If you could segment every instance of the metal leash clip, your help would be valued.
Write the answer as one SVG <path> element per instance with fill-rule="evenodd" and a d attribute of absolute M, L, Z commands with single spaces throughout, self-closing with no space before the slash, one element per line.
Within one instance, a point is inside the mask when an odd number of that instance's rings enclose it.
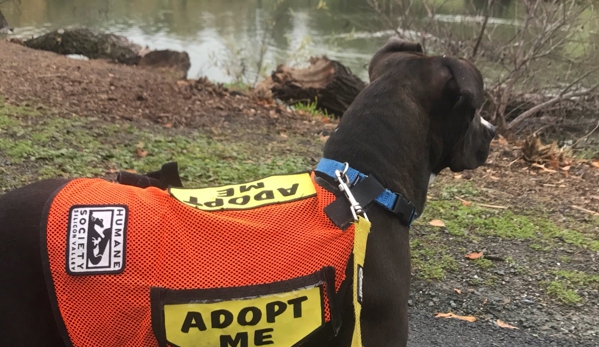
<path fill-rule="evenodd" d="M 339 189 L 343 192 L 350 203 L 350 209 L 354 219 L 354 221 L 358 221 L 358 215 L 362 216 L 367 220 L 369 220 L 364 210 L 360 205 L 351 192 L 349 185 L 350 183 L 348 175 L 347 177 L 347 172 L 349 168 L 349 165 L 346 161 L 343 171 L 339 170 L 335 170 L 335 174 L 338 182 L 339 182 Z"/>

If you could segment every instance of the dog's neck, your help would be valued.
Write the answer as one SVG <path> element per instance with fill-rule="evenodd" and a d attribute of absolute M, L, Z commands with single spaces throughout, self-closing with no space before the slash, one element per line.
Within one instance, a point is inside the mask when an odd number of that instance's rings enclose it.
<path fill-rule="evenodd" d="M 400 193 L 414 204 L 419 214 L 423 211 L 431 173 L 429 161 L 428 130 L 428 118 L 424 111 L 406 97 L 406 100 L 395 100 L 383 106 L 375 97 L 365 98 L 358 97 L 345 114 L 335 132 L 331 135 L 324 148 L 324 157 L 341 162 L 348 162 L 350 166 L 368 175 L 373 175 L 388 189 Z M 377 93 L 368 93 L 373 96 Z"/>

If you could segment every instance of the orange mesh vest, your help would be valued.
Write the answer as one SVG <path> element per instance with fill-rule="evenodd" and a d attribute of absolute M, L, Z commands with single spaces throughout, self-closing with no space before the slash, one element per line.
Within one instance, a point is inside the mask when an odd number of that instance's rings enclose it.
<path fill-rule="evenodd" d="M 323 212 L 323 208 L 335 200 L 335 195 L 315 184 L 313 175 L 305 174 L 300 179 L 311 184 L 312 193 L 298 192 L 296 184 L 269 181 L 201 190 L 166 191 L 151 187 L 145 189 L 113 183 L 100 179 L 75 179 L 60 189 L 47 205 L 47 224 L 42 233 L 42 250 L 47 249 L 46 272 L 50 294 L 55 298 L 54 307 L 65 340 L 78 347 L 137 346 L 298 346 L 305 338 L 328 322 L 336 320 L 335 297 L 346 277 L 346 269 L 353 245 L 354 226 L 343 231 L 336 227 Z"/>

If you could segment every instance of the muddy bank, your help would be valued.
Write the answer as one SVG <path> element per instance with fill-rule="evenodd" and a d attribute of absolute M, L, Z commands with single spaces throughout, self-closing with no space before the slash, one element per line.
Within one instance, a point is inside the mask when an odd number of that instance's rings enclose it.
<path fill-rule="evenodd" d="M 283 132 L 290 128 L 301 133 L 310 130 L 302 123 L 305 117 L 273 102 L 254 102 L 250 96 L 243 93 L 230 91 L 221 85 L 216 85 L 204 79 L 186 81 L 137 66 L 126 66 L 99 60 L 76 60 L 49 52 L 32 49 L 0 40 L 0 94 L 9 102 L 18 104 L 27 103 L 35 106 L 40 105 L 83 116 L 96 116 L 108 120 L 120 119 L 129 120 L 146 119 L 157 123 L 175 127 L 187 126 L 202 129 L 218 128 L 228 124 L 234 128 L 251 130 L 269 128 Z M 310 119 L 310 122 L 321 123 L 318 119 Z"/>

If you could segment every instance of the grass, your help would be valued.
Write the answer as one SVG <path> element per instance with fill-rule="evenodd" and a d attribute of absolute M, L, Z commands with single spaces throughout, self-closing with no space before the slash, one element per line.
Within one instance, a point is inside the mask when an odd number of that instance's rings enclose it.
<path fill-rule="evenodd" d="M 568 289 L 564 283 L 557 281 L 552 281 L 547 284 L 546 289 L 547 294 L 554 297 L 564 303 L 573 305 L 581 302 L 582 298 L 572 289 Z"/>
<path fill-rule="evenodd" d="M 241 81 L 234 81 L 236 82 L 224 83 L 223 85 L 226 89 L 244 92 L 248 92 L 251 88 L 251 86 Z"/>
<path fill-rule="evenodd" d="M 533 250 L 548 251 L 556 240 L 561 240 L 569 244 L 594 251 L 599 251 L 599 239 L 593 237 L 593 233 L 584 231 L 593 227 L 573 220 L 567 220 L 563 223 L 558 224 L 545 213 L 537 211 L 518 211 L 490 209 L 473 204 L 469 206 L 465 206 L 457 200 L 451 198 L 459 192 L 462 196 L 476 195 L 476 189 L 468 183 L 459 187 L 444 187 L 441 193 L 446 199 L 428 201 L 425 213 L 431 219 L 440 219 L 445 222 L 448 233 L 454 236 L 494 236 L 507 239 L 535 240 L 530 246 Z M 421 225 L 426 222 L 420 220 Z"/>
<path fill-rule="evenodd" d="M 293 105 L 293 108 L 297 111 L 304 112 L 312 116 L 317 116 L 328 117 L 326 118 L 332 117 L 328 114 L 327 110 L 324 110 L 317 108 L 317 100 L 313 101 L 315 102 L 308 102 L 304 103 L 300 102 Z"/>
<path fill-rule="evenodd" d="M 581 271 L 573 270 L 557 270 L 552 272 L 555 276 L 554 281 L 545 282 L 546 290 L 547 294 L 564 303 L 572 305 L 581 303 L 585 300 L 578 294 L 579 291 L 584 290 L 599 290 L 599 275 L 591 275 Z"/>
<path fill-rule="evenodd" d="M 457 271 L 459 267 L 457 261 L 442 248 L 437 247 L 435 237 L 434 235 L 421 239 L 411 239 L 411 251 L 412 267 L 416 272 L 418 278 L 428 280 L 444 280 L 447 272 L 453 272 Z"/>
<path fill-rule="evenodd" d="M 492 261 L 488 259 L 480 258 L 473 261 L 479 267 L 486 270 L 491 268 L 495 266 L 494 265 Z"/>
<path fill-rule="evenodd" d="M 170 129 L 154 124 L 135 124 L 127 122 L 107 122 L 97 118 L 72 116 L 62 117 L 51 115 L 40 116 L 38 112 L 28 107 L 18 107 L 7 105 L 0 99 L 0 164 L 5 174 L 0 180 L 0 189 L 7 190 L 40 179 L 52 177 L 89 177 L 100 176 L 122 170 L 132 170 L 142 173 L 156 170 L 166 162 L 175 161 L 179 163 L 181 178 L 187 186 L 201 186 L 244 182 L 276 173 L 288 173 L 311 169 L 311 164 L 306 157 L 285 150 L 285 146 L 301 140 L 290 137 L 284 144 L 271 148 L 235 139 L 215 139 L 199 132 Z"/>

